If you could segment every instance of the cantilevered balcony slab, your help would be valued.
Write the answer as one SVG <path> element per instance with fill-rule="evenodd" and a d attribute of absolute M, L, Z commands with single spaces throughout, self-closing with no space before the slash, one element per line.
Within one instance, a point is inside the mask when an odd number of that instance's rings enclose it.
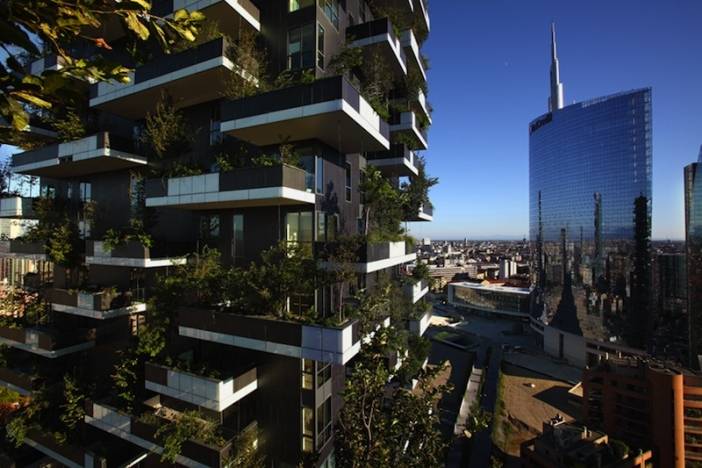
<path fill-rule="evenodd" d="M 413 70 L 420 74 L 425 82 L 427 78 L 426 72 L 422 58 L 419 45 L 414 34 L 413 30 L 409 29 L 402 32 L 401 37 L 401 44 L 405 53 L 407 65 L 408 69 Z"/>
<path fill-rule="evenodd" d="M 38 149 L 17 154 L 12 157 L 13 169 L 16 173 L 61 179 L 144 166 L 148 163 L 144 156 L 135 154 L 133 141 L 107 132 L 102 132 L 76 141 L 55 144 Z"/>
<path fill-rule="evenodd" d="M 0 240 L 0 257 L 28 259 L 38 261 L 48 259 L 43 244 L 24 242 L 19 239 L 13 239 L 11 240 Z"/>
<path fill-rule="evenodd" d="M 402 141 L 409 145 L 410 149 L 417 150 L 424 150 L 428 149 L 428 141 L 426 133 L 420 126 L 419 120 L 414 112 L 403 112 L 393 116 L 390 122 L 390 130 L 393 141 L 400 135 L 404 137 Z"/>
<path fill-rule="evenodd" d="M 287 165 L 268 167 L 242 168 L 230 172 L 209 174 L 177 178 L 149 180 L 146 185 L 146 207 L 175 207 L 194 210 L 203 210 L 248 207 L 315 204 L 315 195 L 307 184 L 307 175 L 303 169 Z"/>
<path fill-rule="evenodd" d="M 405 54 L 405 49 L 399 38 L 395 34 L 392 24 L 388 18 L 381 18 L 364 23 L 348 27 L 346 31 L 346 36 L 349 47 L 358 47 L 362 49 L 366 63 L 371 60 L 376 56 L 390 67 L 396 79 L 402 79 L 407 73 L 407 66 Z"/>
<path fill-rule="evenodd" d="M 153 110 L 164 92 L 170 97 L 176 107 L 187 107 L 221 98 L 225 93 L 230 79 L 247 80 L 256 83 L 256 79 L 237 65 L 230 56 L 231 44 L 223 37 L 175 54 L 161 56 L 150 62 L 138 67 L 132 72 L 128 83 L 106 82 L 96 83 L 91 87 L 90 106 L 108 111 L 132 119 L 140 119 Z"/>
<path fill-rule="evenodd" d="M 367 274 L 415 261 L 416 259 L 416 253 L 409 251 L 407 244 L 403 241 L 394 242 L 369 243 L 361 245 L 357 253 L 357 260 L 354 264 L 354 269 L 359 273 L 363 273 Z M 333 242 L 318 242 L 315 246 L 316 255 L 321 267 L 327 269 L 332 269 L 336 268 L 334 261 L 334 251 L 336 247 Z"/>
<path fill-rule="evenodd" d="M 403 177 L 410 177 L 418 175 L 418 170 L 415 164 L 415 153 L 402 144 L 391 145 L 391 150 L 380 152 L 371 152 L 367 153 L 367 164 L 377 168 L 385 174 Z"/>
<path fill-rule="evenodd" d="M 423 336 L 426 331 L 430 326 L 431 320 L 433 313 L 431 308 L 419 316 L 411 318 L 408 322 L 409 331 L 414 334 L 418 336 Z"/>
<path fill-rule="evenodd" d="M 410 104 L 412 108 L 415 112 L 420 114 L 426 118 L 431 125 L 432 121 L 431 112 L 427 100 L 426 96 L 422 90 L 420 89 L 417 93 L 416 99 L 410 100 Z"/>
<path fill-rule="evenodd" d="M 259 146 L 276 145 L 290 141 L 319 140 L 344 153 L 388 150 L 389 146 L 389 127 L 347 79 L 340 76 L 318 80 L 313 83 L 291 87 L 237 100 L 223 102 L 221 113 L 222 122 L 220 126 L 222 132 Z"/>
<path fill-rule="evenodd" d="M 0 367 L 0 387 L 16 392 L 23 396 L 29 396 L 38 389 L 39 379 L 28 371 L 20 370 L 8 367 Z"/>
<path fill-rule="evenodd" d="M 51 304 L 54 311 L 101 320 L 144 312 L 146 308 L 146 304 L 142 302 L 132 301 L 131 293 L 121 293 L 105 290 L 95 292 L 66 290 L 65 289 L 54 288 L 48 291 L 48 300 Z"/>
<path fill-rule="evenodd" d="M 25 136 L 34 140 L 39 140 L 49 142 L 54 140 L 58 137 L 57 132 L 44 122 L 34 116 L 30 116 L 30 122 L 21 130 Z M 16 132 L 11 126 L 9 122 L 0 116 L 0 143 L 4 144 L 13 145 L 17 145 L 16 136 Z"/>
<path fill-rule="evenodd" d="M 0 218 L 27 218 L 31 219 L 34 215 L 33 204 L 33 199 L 26 197 L 11 197 L 0 199 Z"/>
<path fill-rule="evenodd" d="M 410 222 L 433 222 L 433 207 L 429 205 L 426 206 L 422 205 L 419 210 L 416 216 L 411 216 L 403 221 Z"/>
<path fill-rule="evenodd" d="M 245 316 L 200 309 L 182 308 L 178 314 L 179 332 L 181 336 L 274 354 L 292 357 L 309 359 L 341 365 L 345 364 L 359 352 L 361 343 L 360 330 L 358 321 L 350 321 L 339 327 L 316 325 L 309 325 L 261 316 Z"/>
<path fill-rule="evenodd" d="M 414 304 L 424 297 L 429 291 L 429 287 L 427 282 L 423 280 L 419 281 L 415 281 L 408 284 L 403 287 L 403 290 L 405 294 L 412 302 Z"/>
<path fill-rule="evenodd" d="M 47 327 L 20 327 L 16 328 L 0 327 L 0 343 L 18 349 L 49 358 L 56 358 L 88 349 L 95 346 L 96 329 L 59 330 Z"/>
<path fill-rule="evenodd" d="M 427 7 L 425 0 L 414 0 L 414 8 L 415 16 L 419 23 L 420 27 L 424 28 L 428 33 L 430 30 L 430 19 Z"/>
<path fill-rule="evenodd" d="M 257 367 L 250 367 L 221 379 L 206 377 L 176 369 L 152 363 L 147 363 L 145 369 L 145 388 L 151 391 L 214 411 L 221 412 L 244 398 L 258 388 Z"/>
<path fill-rule="evenodd" d="M 162 245 L 157 242 L 154 248 L 146 247 L 135 241 L 130 241 L 111 250 L 107 249 L 103 241 L 86 241 L 86 264 L 139 268 L 159 268 L 185 264 L 188 251 L 181 246 Z"/>

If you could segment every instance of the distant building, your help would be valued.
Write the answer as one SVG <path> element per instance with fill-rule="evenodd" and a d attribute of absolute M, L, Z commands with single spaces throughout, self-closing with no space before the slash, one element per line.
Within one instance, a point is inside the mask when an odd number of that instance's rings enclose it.
<path fill-rule="evenodd" d="M 530 230 L 534 267 L 534 281 L 537 291 L 534 314 L 567 333 L 584 335 L 608 342 L 611 338 L 644 349 L 650 322 L 651 297 L 650 242 L 652 181 L 651 108 L 651 88 L 640 89 L 563 106 L 562 86 L 559 81 L 555 39 L 552 35 L 551 106 L 549 112 L 533 120 L 529 126 Z"/>
<path fill-rule="evenodd" d="M 583 413 L 588 426 L 601 428 L 610 436 L 635 446 L 653 448 L 653 466 L 676 468 L 688 466 L 698 466 L 702 461 L 702 376 L 682 368 L 667 365 L 658 361 L 648 361 L 641 359 L 607 359 L 583 372 Z"/>
<path fill-rule="evenodd" d="M 685 210 L 687 272 L 687 294 L 689 325 L 690 355 L 690 364 L 696 368 L 702 368 L 699 357 L 702 353 L 702 148 L 701 146 L 698 161 L 687 166 L 684 171 Z"/>
<path fill-rule="evenodd" d="M 499 274 L 499 278 L 504 279 L 508 279 L 512 276 L 516 275 L 518 267 L 516 262 L 510 259 L 502 259 L 500 262 Z"/>
<path fill-rule="evenodd" d="M 654 256 L 653 269 L 654 273 L 655 313 L 653 318 L 652 337 L 650 348 L 652 354 L 661 359 L 668 359 L 683 363 L 688 363 L 689 355 L 689 336 L 687 306 L 687 290 L 686 257 L 684 253 L 662 253 Z"/>
<path fill-rule="evenodd" d="M 558 468 L 570 466 L 576 466 L 606 468 L 644 468 L 650 465 L 652 454 L 650 450 L 635 454 L 624 444 L 610 440 L 607 434 L 573 422 L 565 422 L 562 417 L 557 416 L 543 423 L 543 433 L 535 438 L 521 444 L 520 450 L 521 466 L 525 468 Z"/>
<path fill-rule="evenodd" d="M 431 246 L 431 239 L 429 238 L 423 238 L 421 242 L 421 245 L 426 246 Z"/>
<path fill-rule="evenodd" d="M 451 305 L 482 313 L 498 315 L 528 318 L 532 289 L 506 286 L 501 282 L 496 283 L 486 280 L 480 283 L 464 282 L 448 284 L 448 300 Z"/>

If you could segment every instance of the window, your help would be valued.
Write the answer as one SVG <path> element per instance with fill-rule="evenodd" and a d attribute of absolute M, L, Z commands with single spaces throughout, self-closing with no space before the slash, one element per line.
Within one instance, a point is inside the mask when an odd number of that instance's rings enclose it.
<path fill-rule="evenodd" d="M 302 407 L 302 448 L 304 452 L 313 452 L 314 425 L 314 412 L 312 408 L 306 407 Z"/>
<path fill-rule="evenodd" d="M 366 5 L 365 0 L 359 0 L 359 11 L 360 23 L 365 23 L 367 20 L 367 13 L 366 9 L 367 9 Z"/>
<path fill-rule="evenodd" d="M 325 33 L 324 29 L 322 25 L 318 25 L 317 38 L 317 67 L 324 70 L 325 66 L 325 50 L 324 45 Z"/>
<path fill-rule="evenodd" d="M 313 6 L 315 2 L 314 0 L 289 0 L 289 12 L 293 12 L 311 6 Z"/>
<path fill-rule="evenodd" d="M 334 26 L 335 28 L 339 29 L 339 4 L 338 0 L 320 0 L 320 6 L 325 14 L 329 20 Z"/>
<path fill-rule="evenodd" d="M 209 129 L 209 144 L 212 146 L 221 143 L 222 139 L 222 135 L 220 129 L 220 109 L 219 105 L 215 105 L 212 109 L 210 120 Z"/>
<path fill-rule="evenodd" d="M 314 376 L 314 368 L 315 362 L 312 360 L 303 358 L 301 361 L 302 365 L 302 388 L 308 390 L 312 390 L 314 385 L 313 386 Z"/>
<path fill-rule="evenodd" d="M 291 70 L 297 70 L 310 68 L 314 67 L 315 61 L 315 35 L 314 31 L 315 27 L 314 23 L 291 29 L 288 33 L 288 68 Z"/>
<path fill-rule="evenodd" d="M 315 180 L 316 192 L 320 194 L 324 194 L 324 161 L 322 157 L 317 156 L 315 160 L 316 160 L 315 169 Z"/>
<path fill-rule="evenodd" d="M 79 193 L 80 199 L 82 202 L 86 202 L 91 201 L 91 194 L 92 190 L 91 185 L 93 185 L 89 182 L 81 182 L 79 185 Z"/>
<path fill-rule="evenodd" d="M 285 224 L 286 228 L 286 239 L 288 243 L 307 243 L 311 244 L 313 241 L 313 212 L 291 212 L 286 214 L 286 220 Z"/>
<path fill-rule="evenodd" d="M 234 214 L 232 228 L 233 226 L 232 245 L 231 244 L 232 252 L 232 258 L 235 265 L 239 265 L 243 262 L 244 254 L 244 216 L 241 214 Z"/>
<path fill-rule="evenodd" d="M 351 197 L 352 191 L 351 187 L 352 181 L 352 170 L 350 162 L 346 162 L 345 169 L 345 198 L 347 202 L 351 202 Z"/>
<path fill-rule="evenodd" d="M 327 363 L 322 363 L 318 363 L 317 376 L 317 388 L 321 388 L 331 377 L 331 364 Z"/>
<path fill-rule="evenodd" d="M 50 185 L 46 185 L 46 186 L 41 187 L 41 193 L 43 197 L 50 198 L 55 198 L 56 194 L 56 189 L 54 186 Z"/>
<path fill-rule="evenodd" d="M 220 234 L 220 219 L 219 215 L 211 215 L 207 216 L 202 216 L 200 219 L 200 240 L 206 241 L 213 240 L 219 238 Z"/>
<path fill-rule="evenodd" d="M 332 241 L 336 239 L 338 224 L 338 214 L 330 214 L 318 211 L 316 217 L 317 221 L 316 228 L 316 241 Z"/>
<path fill-rule="evenodd" d="M 318 436 L 317 443 L 317 450 L 321 449 L 324 445 L 331 437 L 332 416 L 331 405 L 331 397 L 328 397 L 317 409 L 317 432 Z"/>
<path fill-rule="evenodd" d="M 144 201 L 144 180 L 143 176 L 135 172 L 131 172 L 130 175 L 129 198 L 130 206 L 130 213 L 132 218 L 138 217 L 141 212 Z"/>

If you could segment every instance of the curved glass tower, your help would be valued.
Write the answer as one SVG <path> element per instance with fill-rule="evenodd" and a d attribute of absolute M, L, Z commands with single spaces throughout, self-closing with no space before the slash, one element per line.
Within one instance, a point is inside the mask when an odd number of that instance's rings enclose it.
<path fill-rule="evenodd" d="M 650 252 L 652 147 L 651 142 L 651 88 L 644 88 L 562 107 L 551 105 L 552 111 L 530 122 L 530 236 L 534 251 L 534 280 L 537 291 L 534 314 L 561 330 L 605 341 L 622 342 L 635 347 L 645 347 L 650 318 Z M 551 103 L 562 101 L 562 97 L 552 93 L 563 91 L 552 83 Z M 551 77 L 557 76 L 557 59 L 554 52 Z"/>

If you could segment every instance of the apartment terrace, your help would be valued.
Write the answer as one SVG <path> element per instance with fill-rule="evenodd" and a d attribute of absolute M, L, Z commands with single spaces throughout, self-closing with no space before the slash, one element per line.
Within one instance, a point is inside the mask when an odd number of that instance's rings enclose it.
<path fill-rule="evenodd" d="M 192 338 L 232 346 L 296 358 L 302 358 L 342 365 L 346 363 L 360 351 L 361 339 L 359 321 L 351 320 L 340 326 L 327 326 L 294 322 L 268 316 L 242 315 L 197 308 L 183 308 L 178 311 L 179 335 Z"/>
<path fill-rule="evenodd" d="M 410 246 L 404 241 L 393 242 L 387 241 L 388 242 L 370 243 L 366 243 L 361 245 L 357 253 L 357 262 L 353 265 L 357 272 L 366 274 L 411 262 L 416 261 L 416 253 L 412 252 Z M 333 243 L 320 243 L 315 244 L 315 250 L 323 268 L 334 268 L 333 258 L 335 246 Z"/>
<path fill-rule="evenodd" d="M 99 265 L 115 266 L 137 268 L 155 268 L 186 264 L 186 255 L 193 250 L 191 246 L 176 244 L 165 244 L 155 241 L 153 247 L 146 247 L 137 241 L 129 241 L 122 245 L 116 247 L 111 250 L 107 249 L 103 241 L 88 240 L 86 244 L 86 265 L 94 264 Z"/>
<path fill-rule="evenodd" d="M 153 363 L 146 363 L 145 370 L 145 386 L 148 390 L 216 412 L 221 412 L 243 399 L 258 388 L 258 375 L 256 366 L 249 366 L 237 372 L 231 372 L 220 378 L 207 377 L 173 367 L 169 367 Z"/>
<path fill-rule="evenodd" d="M 0 240 L 0 257 L 18 258 L 36 260 L 46 260 L 47 258 L 44 245 L 40 243 L 29 242 L 25 242 L 21 239 L 14 239 L 10 240 Z"/>
<path fill-rule="evenodd" d="M 395 34 L 391 21 L 387 18 L 380 18 L 368 22 L 351 26 L 346 29 L 346 36 L 349 47 L 358 47 L 362 49 L 365 61 L 371 60 L 377 55 L 382 61 L 390 66 L 395 79 L 402 79 L 407 73 L 407 66 L 405 54 L 402 43 Z"/>
<path fill-rule="evenodd" d="M 411 222 L 429 222 L 433 221 L 433 206 L 429 205 L 422 205 L 419 210 L 416 216 L 411 216 L 404 221 Z"/>
<path fill-rule="evenodd" d="M 16 367 L 13 362 L 13 367 L 0 367 L 0 387 L 2 387 L 18 393 L 23 396 L 30 396 L 33 392 L 39 388 L 40 379 L 32 373 L 30 369 L 27 369 Z"/>
<path fill-rule="evenodd" d="M 412 69 L 418 72 L 426 82 L 427 79 L 426 72 L 420 50 L 420 46 L 414 34 L 413 30 L 410 29 L 402 32 L 400 40 L 402 46 L 405 52 L 406 60 L 408 68 Z"/>
<path fill-rule="evenodd" d="M 72 445 L 60 443 L 54 438 L 52 434 L 40 429 L 29 429 L 24 439 L 24 443 L 47 456 L 58 462 L 63 466 L 70 468 L 91 468 L 99 466 L 92 452 Z"/>
<path fill-rule="evenodd" d="M 418 175 L 418 170 L 415 164 L 415 153 L 402 144 L 393 144 L 389 151 L 374 152 L 370 152 L 366 154 L 368 164 L 377 168 L 382 172 L 392 175 L 403 176 L 409 177 Z"/>
<path fill-rule="evenodd" d="M 423 280 L 417 281 L 412 281 L 408 284 L 404 285 L 403 290 L 405 294 L 412 302 L 414 304 L 416 303 L 427 294 L 429 290 L 429 286 L 427 281 Z M 411 280 L 411 276 L 409 279 Z"/>
<path fill-rule="evenodd" d="M 401 135 L 405 138 L 411 150 L 428 150 L 428 137 L 425 130 L 421 126 L 416 114 L 412 111 L 394 114 L 390 120 L 390 129 L 391 137 Z"/>
<path fill-rule="evenodd" d="M 410 332 L 414 334 L 422 337 L 430 325 L 433 314 L 432 308 L 429 308 L 419 316 L 411 317 L 408 321 L 408 327 Z"/>
<path fill-rule="evenodd" d="M 147 207 L 175 207 L 187 209 L 202 210 L 248 207 L 311 204 L 315 203 L 315 194 L 312 192 L 308 174 L 302 169 L 282 164 L 278 166 L 243 168 L 234 171 L 165 179 L 153 179 L 146 182 L 145 190 Z"/>
<path fill-rule="evenodd" d="M 105 288 L 94 291 L 83 291 L 54 288 L 48 291 L 48 299 L 54 311 L 101 320 L 144 312 L 147 308 L 142 299 L 138 302 L 130 290 L 119 292 L 111 288 Z"/>
<path fill-rule="evenodd" d="M 132 416 L 106 404 L 86 401 L 85 406 L 85 422 L 90 425 L 147 450 L 159 454 L 163 452 L 163 448 L 156 436 L 159 427 L 175 419 L 180 413 L 161 404 L 158 396 L 144 402 L 145 410 L 140 416 Z M 196 468 L 225 467 L 225 461 L 236 454 L 236 449 L 234 443 L 239 433 L 256 429 L 255 421 L 239 432 L 219 426 L 218 431 L 222 443 L 218 445 L 211 445 L 201 441 L 192 439 L 185 441 L 182 446 L 181 453 L 176 460 L 179 465 Z"/>
<path fill-rule="evenodd" d="M 162 96 L 163 92 L 167 93 L 177 107 L 187 107 L 217 99 L 225 94 L 228 80 L 234 78 L 255 82 L 255 78 L 236 64 L 236 59 L 231 55 L 232 45 L 224 38 L 218 38 L 178 53 L 161 56 L 136 68 L 130 75 L 129 83 L 103 82 L 93 84 L 90 91 L 90 106 L 111 112 L 132 119 L 140 119 L 153 109 Z"/>
<path fill-rule="evenodd" d="M 71 142 L 54 144 L 37 149 L 17 154 L 12 157 L 13 170 L 17 173 L 59 179 L 144 166 L 148 163 L 146 157 L 135 154 L 134 144 L 132 140 L 107 132 L 101 132 L 91 136 Z"/>
<path fill-rule="evenodd" d="M 23 326 L 19 325 L 11 326 L 0 326 L 0 343 L 16 349 L 25 351 L 48 358 L 55 358 L 81 351 L 94 347 L 95 341 L 99 334 L 97 329 L 81 329 L 63 330 L 47 326 Z"/>
<path fill-rule="evenodd" d="M 33 203 L 33 198 L 19 197 L 9 197 L 0 199 L 0 218 L 31 218 L 34 216 Z"/>
<path fill-rule="evenodd" d="M 221 132 L 259 146 L 277 145 L 286 141 L 319 140 L 344 153 L 388 150 L 389 146 L 389 127 L 346 78 L 339 76 L 317 80 L 313 83 L 294 86 L 232 101 L 223 101 L 221 111 Z"/>
<path fill-rule="evenodd" d="M 427 7 L 425 0 L 414 0 L 415 4 L 415 9 L 414 7 L 415 15 L 419 20 L 421 26 L 428 32 L 430 31 L 430 20 Z"/>

